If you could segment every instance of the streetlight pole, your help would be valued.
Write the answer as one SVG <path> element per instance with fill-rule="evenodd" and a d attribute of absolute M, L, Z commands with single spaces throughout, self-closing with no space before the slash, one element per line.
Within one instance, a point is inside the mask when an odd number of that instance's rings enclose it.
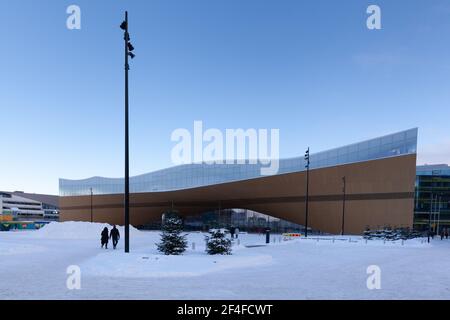
<path fill-rule="evenodd" d="M 90 220 L 92 224 L 93 221 L 93 190 L 91 186 L 90 191 Z"/>
<path fill-rule="evenodd" d="M 436 231 L 436 221 L 437 207 L 437 203 L 438 195 L 436 194 L 434 194 L 433 199 L 433 211 L 432 209 L 433 214 L 432 219 L 432 224 L 433 236 L 435 235 Z"/>
<path fill-rule="evenodd" d="M 430 209 L 428 225 L 428 243 L 430 242 L 431 228 L 431 217 L 433 209 L 433 193 L 431 190 L 430 201 Z"/>
<path fill-rule="evenodd" d="M 439 196 L 438 208 L 437 219 L 437 225 L 436 234 L 439 235 L 440 233 L 440 225 L 441 209 L 442 193 L 440 193 Z"/>
<path fill-rule="evenodd" d="M 309 236 L 308 235 L 308 226 L 309 202 L 309 178 L 310 158 L 310 149 L 309 146 L 305 153 L 306 166 L 305 166 L 307 170 L 306 185 L 306 196 L 305 205 L 306 209 L 305 216 L 305 237 Z"/>
<path fill-rule="evenodd" d="M 346 176 L 342 177 L 343 185 L 343 199 L 342 216 L 342 221 L 341 234 L 343 237 L 344 233 L 345 215 L 345 211 L 346 193 Z"/>
<path fill-rule="evenodd" d="M 125 19 L 120 26 L 121 29 L 124 30 L 125 54 L 125 170 L 124 203 L 125 244 L 125 253 L 129 253 L 129 211 L 130 207 L 129 202 L 129 115 L 129 104 L 128 83 L 129 61 L 129 57 L 134 58 L 135 56 L 133 53 L 134 48 L 130 42 L 130 38 L 128 30 L 128 13 L 126 10 L 125 15 Z"/>
<path fill-rule="evenodd" d="M 221 227 L 221 201 L 219 200 L 218 216 L 218 229 L 222 228 Z"/>

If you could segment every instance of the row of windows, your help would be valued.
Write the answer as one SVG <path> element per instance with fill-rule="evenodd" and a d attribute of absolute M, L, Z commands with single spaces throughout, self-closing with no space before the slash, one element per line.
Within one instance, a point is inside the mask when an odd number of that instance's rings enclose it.
<path fill-rule="evenodd" d="M 36 206 L 40 206 L 40 203 L 30 202 L 13 201 L 3 201 L 4 204 L 13 205 L 23 205 Z"/>
<path fill-rule="evenodd" d="M 21 207 L 17 207 L 18 210 L 33 211 L 40 211 L 43 210 L 39 207 L 40 208 L 31 208 L 25 207 L 27 208 Z M 3 209 L 6 210 L 12 210 L 12 208 L 10 207 L 3 206 Z"/>

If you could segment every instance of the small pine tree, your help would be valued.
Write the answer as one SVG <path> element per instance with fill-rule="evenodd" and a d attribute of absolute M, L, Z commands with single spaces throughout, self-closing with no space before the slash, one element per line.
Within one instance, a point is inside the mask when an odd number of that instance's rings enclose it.
<path fill-rule="evenodd" d="M 157 244 L 158 250 L 166 255 L 179 255 L 183 253 L 186 249 L 188 244 L 187 245 L 186 235 L 182 235 L 183 228 L 183 224 L 181 218 L 179 218 L 175 212 L 171 212 L 165 214 L 162 225 L 161 242 Z"/>
<path fill-rule="evenodd" d="M 226 255 L 230 255 L 231 253 L 231 248 L 232 244 L 230 239 L 227 239 L 225 234 L 222 230 L 218 229 L 214 229 L 209 231 L 210 235 L 206 237 L 206 252 L 211 255 L 219 254 Z"/>

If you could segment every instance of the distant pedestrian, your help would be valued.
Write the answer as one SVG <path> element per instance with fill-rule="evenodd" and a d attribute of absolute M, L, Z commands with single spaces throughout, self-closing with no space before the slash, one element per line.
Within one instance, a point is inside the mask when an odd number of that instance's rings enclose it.
<path fill-rule="evenodd" d="M 101 233 L 101 246 L 103 249 L 104 245 L 106 250 L 108 245 L 109 232 L 107 227 L 105 227 Z"/>
<path fill-rule="evenodd" d="M 230 228 L 230 233 L 232 240 L 234 237 L 235 233 L 235 229 L 232 225 Z"/>
<path fill-rule="evenodd" d="M 236 227 L 234 231 L 236 239 L 238 238 L 239 232 L 239 228 Z"/>
<path fill-rule="evenodd" d="M 443 231 L 442 229 L 440 236 L 441 236 L 441 240 L 443 240 L 445 235 L 444 229 Z"/>
<path fill-rule="evenodd" d="M 449 235 L 449 231 L 447 227 L 445 230 L 445 238 L 448 239 Z"/>
<path fill-rule="evenodd" d="M 113 243 L 113 249 L 115 250 L 117 245 L 120 238 L 120 234 L 117 228 L 116 229 L 116 225 L 113 225 L 113 229 L 112 227 L 110 234 L 110 238 L 112 239 Z"/>

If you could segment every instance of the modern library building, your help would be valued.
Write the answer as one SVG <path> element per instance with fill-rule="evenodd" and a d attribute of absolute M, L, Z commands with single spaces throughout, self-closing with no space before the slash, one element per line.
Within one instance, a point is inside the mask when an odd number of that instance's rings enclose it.
<path fill-rule="evenodd" d="M 385 226 L 398 227 L 413 227 L 414 222 L 416 183 L 416 157 L 418 128 L 400 132 L 310 155 L 310 166 L 308 182 L 308 198 L 306 193 L 307 181 L 306 163 L 304 157 L 279 160 L 279 170 L 277 174 L 268 176 L 261 175 L 261 164 L 186 164 L 130 178 L 130 223 L 136 226 L 159 222 L 164 212 L 175 209 L 182 217 L 190 217 L 217 210 L 246 209 L 300 225 L 306 225 L 306 202 L 308 202 L 308 226 L 322 232 L 336 234 L 340 233 L 359 234 L 368 228 L 372 229 Z M 120 178 L 93 177 L 85 180 L 74 180 L 60 179 L 60 221 L 91 221 L 124 224 L 124 180 Z"/>

